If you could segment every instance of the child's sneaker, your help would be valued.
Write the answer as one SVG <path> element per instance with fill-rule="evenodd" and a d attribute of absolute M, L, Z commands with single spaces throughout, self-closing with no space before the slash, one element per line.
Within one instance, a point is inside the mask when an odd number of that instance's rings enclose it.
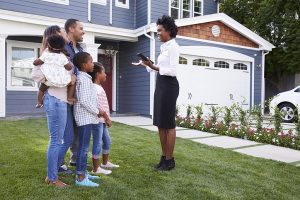
<path fill-rule="evenodd" d="M 94 176 L 88 173 L 86 173 L 86 177 L 88 177 L 88 179 L 93 180 L 98 180 L 101 178 L 98 176 Z"/>
<path fill-rule="evenodd" d="M 92 169 L 91 173 L 94 174 L 101 174 L 108 175 L 112 173 L 112 171 L 110 170 L 103 169 L 100 167 L 99 166 L 97 170 L 95 173 Z"/>
<path fill-rule="evenodd" d="M 115 168 L 119 168 L 119 165 L 114 164 L 108 161 L 106 165 L 102 164 L 101 165 L 102 168 L 109 168 L 110 169 Z"/>
<path fill-rule="evenodd" d="M 97 187 L 100 185 L 89 180 L 87 176 L 81 181 L 76 180 L 76 185 L 78 186 L 93 187 Z"/>

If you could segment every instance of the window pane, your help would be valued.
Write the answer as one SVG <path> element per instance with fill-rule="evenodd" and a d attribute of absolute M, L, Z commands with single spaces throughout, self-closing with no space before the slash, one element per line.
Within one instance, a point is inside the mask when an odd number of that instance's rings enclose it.
<path fill-rule="evenodd" d="M 179 64 L 187 64 L 187 59 L 182 57 L 179 57 Z"/>
<path fill-rule="evenodd" d="M 190 10 L 190 0 L 183 0 L 182 4 L 183 4 L 182 8 L 184 9 L 182 10 Z"/>
<path fill-rule="evenodd" d="M 35 59 L 35 54 L 34 49 L 26 48 L 13 47 L 12 50 L 12 56 L 11 77 L 11 86 L 27 86 L 34 87 L 35 85 L 34 81 L 31 78 L 31 73 L 33 66 L 33 64 L 32 64 Z"/>
<path fill-rule="evenodd" d="M 181 17 L 185 18 L 189 18 L 190 16 L 190 12 L 186 11 L 183 11 L 183 16 Z"/>
<path fill-rule="evenodd" d="M 201 14 L 202 10 L 202 4 L 201 0 L 194 0 L 194 16 L 200 16 L 202 13 Z"/>
<path fill-rule="evenodd" d="M 246 65 L 242 63 L 238 63 L 234 64 L 234 69 L 243 70 L 247 70 L 247 65 Z"/>
<path fill-rule="evenodd" d="M 223 61 L 219 61 L 214 63 L 214 67 L 219 68 L 229 68 L 229 63 Z"/>
<path fill-rule="evenodd" d="M 193 60 L 193 65 L 202 66 L 209 67 L 209 61 L 208 61 L 204 59 L 197 59 Z"/>
<path fill-rule="evenodd" d="M 118 0 L 119 3 L 126 4 L 126 0 Z"/>
<path fill-rule="evenodd" d="M 179 8 L 179 4 L 178 1 L 180 0 L 172 0 L 171 3 L 171 7 Z"/>
<path fill-rule="evenodd" d="M 175 18 L 173 19 L 178 19 L 179 17 L 178 16 L 179 10 L 174 8 L 172 8 L 171 11 L 171 17 Z"/>

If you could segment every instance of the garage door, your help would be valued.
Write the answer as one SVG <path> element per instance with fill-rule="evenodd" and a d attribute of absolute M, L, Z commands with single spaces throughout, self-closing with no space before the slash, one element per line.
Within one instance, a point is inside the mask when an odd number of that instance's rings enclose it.
<path fill-rule="evenodd" d="M 181 54 L 179 64 L 177 67 L 177 76 L 180 86 L 180 93 L 176 104 L 183 108 L 187 105 L 191 105 L 195 106 L 201 104 L 211 106 L 209 105 L 220 106 L 230 106 L 235 102 L 241 103 L 244 108 L 249 109 L 250 107 L 250 66 L 250 62 L 236 60 L 212 58 L 201 56 L 194 56 Z"/>

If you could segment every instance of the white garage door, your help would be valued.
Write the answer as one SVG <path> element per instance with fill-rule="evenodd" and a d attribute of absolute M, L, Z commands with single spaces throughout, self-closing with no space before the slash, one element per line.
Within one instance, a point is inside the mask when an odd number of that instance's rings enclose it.
<path fill-rule="evenodd" d="M 180 107 L 184 107 L 187 105 L 191 105 L 195 106 L 201 104 L 205 105 L 224 106 L 230 106 L 235 102 L 242 104 L 244 108 L 249 109 L 250 107 L 250 62 L 234 60 L 221 59 L 199 56 L 181 55 L 180 59 L 180 63 L 177 68 L 177 76 L 180 86 L 180 93 L 176 104 Z"/>

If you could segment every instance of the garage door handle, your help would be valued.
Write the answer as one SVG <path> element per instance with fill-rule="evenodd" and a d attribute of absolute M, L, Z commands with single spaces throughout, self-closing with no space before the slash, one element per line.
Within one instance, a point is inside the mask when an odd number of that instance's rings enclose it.
<path fill-rule="evenodd" d="M 212 106 L 218 105 L 219 104 L 215 104 L 211 103 L 212 104 L 205 103 L 205 105 Z"/>
<path fill-rule="evenodd" d="M 211 70 L 218 70 L 220 69 L 210 68 L 206 68 L 204 69 Z"/>
<path fill-rule="evenodd" d="M 245 73 L 250 73 L 247 71 L 242 71 Z"/>

